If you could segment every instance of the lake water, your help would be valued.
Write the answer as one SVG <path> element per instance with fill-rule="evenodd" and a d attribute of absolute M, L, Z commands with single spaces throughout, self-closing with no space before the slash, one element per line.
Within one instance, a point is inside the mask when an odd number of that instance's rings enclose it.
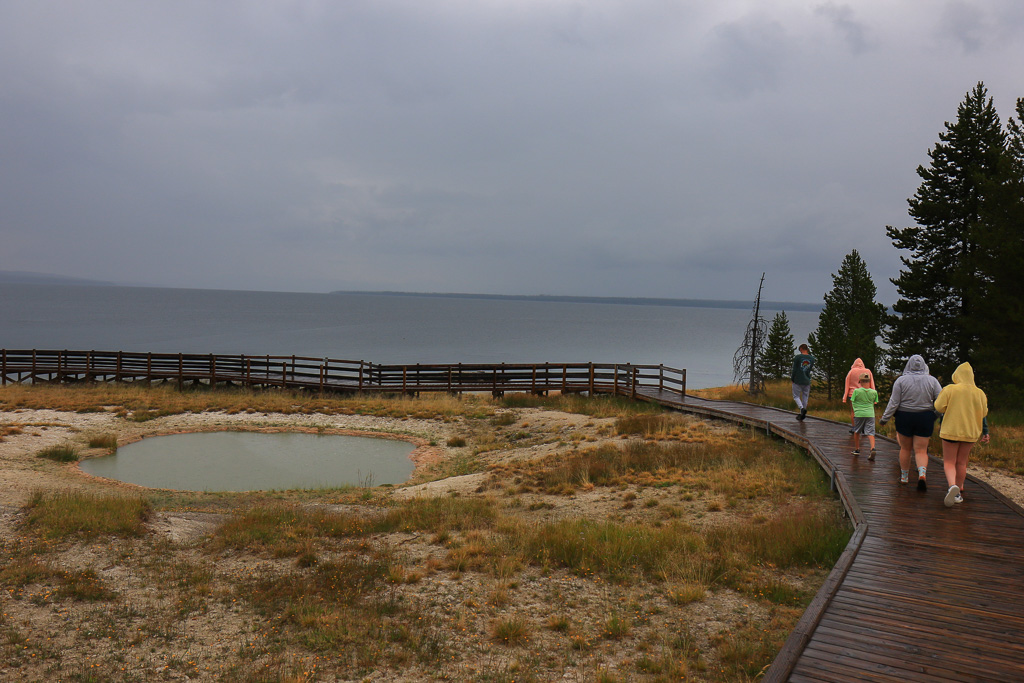
<path fill-rule="evenodd" d="M 403 483 L 412 474 L 413 464 L 409 457 L 415 446 L 405 441 L 375 438 L 301 433 L 266 433 L 233 431 L 180 434 L 148 438 L 119 448 L 116 454 L 81 461 L 80 468 L 89 474 L 154 488 L 202 491 L 242 491 L 299 489 Z"/>
<path fill-rule="evenodd" d="M 732 381 L 732 355 L 741 342 L 750 314 L 750 308 L 439 297 L 423 296 L 350 294 L 312 294 L 128 287 L 0 284 L 0 348 L 94 350 L 145 352 L 295 355 L 400 364 L 430 363 L 573 362 L 660 364 L 686 369 L 690 389 L 724 385 Z M 817 325 L 817 312 L 792 308 L 786 310 L 798 344 Z M 763 313 L 770 320 L 774 313 L 770 308 Z"/>

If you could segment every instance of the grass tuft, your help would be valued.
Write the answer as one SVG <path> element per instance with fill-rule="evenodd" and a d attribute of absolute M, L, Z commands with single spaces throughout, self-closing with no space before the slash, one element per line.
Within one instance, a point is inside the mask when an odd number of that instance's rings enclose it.
<path fill-rule="evenodd" d="M 81 492 L 66 492 L 46 493 L 35 491 L 27 507 L 26 526 L 45 539 L 92 538 L 107 535 L 126 537 L 141 537 L 145 532 L 144 523 L 151 511 L 150 504 L 142 497 L 101 495 Z"/>
<path fill-rule="evenodd" d="M 530 628 L 528 623 L 523 618 L 517 617 L 498 620 L 492 623 L 490 629 L 490 636 L 492 641 L 505 645 L 514 646 L 523 644 L 527 641 L 530 634 Z"/>
<path fill-rule="evenodd" d="M 321 537 L 338 538 L 361 536 L 369 532 L 365 520 L 356 516 L 304 508 L 297 505 L 282 503 L 276 503 L 252 508 L 222 524 L 215 532 L 211 546 L 214 551 L 228 549 L 260 553 L 275 557 L 297 557 L 301 562 L 309 565 L 316 564 L 314 540 Z"/>
<path fill-rule="evenodd" d="M 105 433 L 107 434 L 98 434 L 89 437 L 88 444 L 90 448 L 101 448 L 108 449 L 112 451 L 116 451 L 118 446 L 117 435 L 115 434 Z"/>
<path fill-rule="evenodd" d="M 60 444 L 48 447 L 38 452 L 37 457 L 43 458 L 59 462 L 75 462 L 79 460 L 79 454 L 77 450 L 73 445 L 67 444 Z"/>
<path fill-rule="evenodd" d="M 375 524 L 375 529 L 379 531 L 428 531 L 439 533 L 461 530 L 484 529 L 493 527 L 498 517 L 496 504 L 491 499 L 440 497 L 416 497 L 399 503 L 388 511 L 382 519 Z"/>

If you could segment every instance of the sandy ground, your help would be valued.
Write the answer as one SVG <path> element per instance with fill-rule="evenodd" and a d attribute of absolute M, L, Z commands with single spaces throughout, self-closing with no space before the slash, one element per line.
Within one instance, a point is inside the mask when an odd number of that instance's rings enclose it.
<path fill-rule="evenodd" d="M 537 666 L 543 680 L 593 681 L 600 671 L 625 670 L 644 648 L 664 648 L 660 634 L 689 631 L 704 650 L 735 628 L 770 618 L 763 604 L 726 589 L 716 590 L 703 600 L 680 607 L 647 587 L 614 592 L 606 585 L 563 572 L 545 573 L 526 567 L 514 585 L 488 574 L 460 578 L 443 572 L 444 549 L 422 534 L 392 534 L 385 542 L 402 552 L 410 572 L 422 574 L 421 580 L 396 589 L 427 612 L 475 636 L 450 644 L 454 662 L 444 674 L 453 679 L 477 679 L 467 667 L 484 654 L 491 671 L 511 673 L 519 666 Z M 386 435 L 415 442 L 416 473 L 411 483 L 384 494 L 398 497 L 498 493 L 505 484 L 488 472 L 432 480 L 431 466 L 468 450 L 445 445 L 450 437 L 466 434 L 472 427 L 462 420 L 425 420 L 359 416 L 205 413 L 174 415 L 136 424 L 110 412 L 74 413 L 39 409 L 0 413 L 0 542 L 16 539 L 23 507 L 35 491 L 61 489 L 138 491 L 140 487 L 89 477 L 74 464 L 59 465 L 35 455 L 48 446 L 71 442 L 81 446 L 90 435 L 116 433 L 120 444 L 149 436 L 191 431 L 235 429 L 304 429 L 334 433 Z M 125 603 L 141 612 L 168 613 L 170 636 L 166 645 L 121 643 L 138 658 L 133 664 L 138 680 L 219 680 L 210 672 L 236 653 L 238 642 L 260 642 L 266 624 L 242 607 L 214 600 L 206 611 L 182 618 L 174 616 L 169 598 L 160 594 L 141 570 L 126 568 L 121 545 L 104 547 L 85 544 L 61 555 L 64 567 L 96 568 L 102 580 L 116 586 Z M 727 523 L 732 511 L 709 506 L 708 500 L 683 498 L 667 489 L 599 487 L 565 496 L 520 495 L 523 507 L 538 503 L 537 521 L 585 514 L 627 521 L 673 506 L 696 525 Z M 96 661 L 108 666 L 126 655 L 82 639 L 104 609 L 114 613 L 118 607 L 67 609 L 45 593 L 3 601 L 4 616 L 29 643 L 44 640 L 67 653 L 61 661 L 65 671 Z M 535 436 L 518 446 L 485 453 L 488 464 L 539 457 L 614 440 L 613 420 L 534 409 L 515 410 L 517 421 L 507 429 L 528 431 Z M 591 650 L 566 649 L 566 636 L 536 628 L 529 656 L 486 645 L 487 628 L 494 616 L 523 609 L 537 625 L 574 607 L 574 633 L 596 633 L 606 617 L 626 604 L 639 606 L 633 633 L 621 641 L 596 641 Z M 178 510 L 157 512 L 149 522 L 156 549 L 168 543 L 182 559 L 198 566 L 210 561 L 198 543 L 224 521 L 224 516 L 208 512 Z M 1024 504 L 1024 481 L 1002 472 L 970 469 L 1019 504 Z M 430 669 L 379 670 L 363 681 L 434 680 L 437 666 Z M 31 674 L 26 680 L 49 680 L 46 670 L 25 655 L 12 670 L 0 666 L 0 676 Z M 218 571 L 225 574 L 253 572 L 252 558 L 229 555 L 217 558 Z M 814 591 L 828 570 L 791 573 L 785 581 Z M 285 571 L 291 561 L 260 561 L 258 571 Z M 253 666 L 274 661 L 271 653 L 253 657 Z M 707 429 L 727 431 L 736 428 L 724 423 L 708 423 Z M 86 458 L 106 453 L 100 448 L 84 451 Z M 657 506 L 644 505 L 653 496 L 662 496 Z M 498 599 L 511 599 L 509 606 L 495 607 Z M 177 657 L 183 642 L 189 660 Z"/>

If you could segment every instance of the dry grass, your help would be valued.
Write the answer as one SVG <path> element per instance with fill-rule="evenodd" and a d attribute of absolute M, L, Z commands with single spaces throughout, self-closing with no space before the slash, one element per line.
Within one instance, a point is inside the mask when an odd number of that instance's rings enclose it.
<path fill-rule="evenodd" d="M 117 435 L 108 433 L 104 434 L 96 434 L 89 436 L 87 443 L 90 448 L 99 448 L 108 450 L 113 452 L 117 450 L 118 444 L 117 439 Z"/>
<path fill-rule="evenodd" d="M 37 457 L 43 458 L 59 462 L 74 462 L 79 460 L 79 456 L 78 449 L 72 444 L 59 444 L 45 448 L 38 453 Z"/>
<path fill-rule="evenodd" d="M 489 400 L 472 396 L 458 397 L 440 393 L 416 397 L 384 397 L 372 395 L 355 395 L 319 394 L 276 390 L 220 389 L 215 391 L 205 388 L 178 391 L 170 385 L 148 387 L 140 385 L 108 384 L 83 385 L 9 385 L 0 392 L 0 408 L 5 410 L 46 409 L 79 412 L 91 412 L 113 409 L 119 414 L 135 421 L 143 421 L 166 415 L 216 410 L 231 413 L 252 412 L 290 414 L 358 414 L 393 417 L 412 417 L 424 419 L 449 419 L 459 416 L 487 417 L 494 414 L 494 406 Z"/>
<path fill-rule="evenodd" d="M 25 523 L 28 530 L 46 539 L 66 539 L 71 537 L 92 538 L 106 536 L 139 537 L 145 532 L 144 523 L 150 512 L 150 504 L 138 496 L 99 495 L 76 492 L 50 492 L 36 491 L 29 502 Z"/>
<path fill-rule="evenodd" d="M 634 401 L 622 397 L 603 395 L 592 397 L 575 394 L 555 394 L 548 396 L 536 396 L 528 394 L 511 394 L 501 400 L 502 405 L 509 408 L 527 407 L 534 408 L 542 408 L 597 417 L 617 417 L 625 415 L 661 413 L 663 409 L 659 405 Z"/>

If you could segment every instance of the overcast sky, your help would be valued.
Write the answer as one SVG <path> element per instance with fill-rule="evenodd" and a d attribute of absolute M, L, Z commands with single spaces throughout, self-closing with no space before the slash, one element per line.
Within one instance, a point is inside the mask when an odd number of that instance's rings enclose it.
<path fill-rule="evenodd" d="M 856 247 L 865 259 L 886 304 L 894 302 L 898 255 L 885 235 L 885 224 L 909 225 L 906 201 L 921 182 L 915 172 L 971 87 L 984 80 L 1004 121 L 1024 92 L 1024 4 L 1018 0 L 808 2 L 751 0 L 422 0 L 68 2 L 0 0 L 0 268 L 160 286 L 295 291 L 357 290 L 750 299 L 764 270 L 768 300 L 819 301 L 844 255 Z"/>

